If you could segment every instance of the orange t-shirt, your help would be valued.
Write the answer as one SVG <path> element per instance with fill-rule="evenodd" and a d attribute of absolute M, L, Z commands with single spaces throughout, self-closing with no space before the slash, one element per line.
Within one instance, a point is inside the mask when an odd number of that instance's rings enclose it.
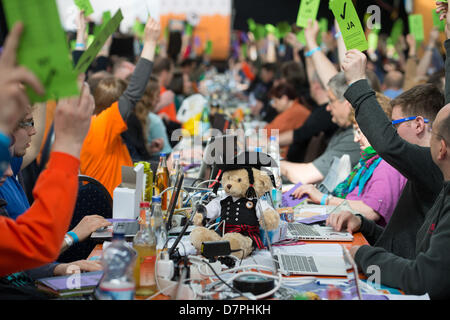
<path fill-rule="evenodd" d="M 86 137 L 81 151 L 80 162 L 80 169 L 82 174 L 94 178 L 103 184 L 112 196 L 114 189 L 122 182 L 122 166 L 134 166 L 128 150 L 125 144 L 122 140 L 121 133 L 127 130 L 127 124 L 123 119 L 119 111 L 118 102 L 116 102 L 99 114 L 92 117 L 89 131 Z"/>
<path fill-rule="evenodd" d="M 263 128 L 267 130 L 267 135 L 270 136 L 272 135 L 272 130 L 278 129 L 280 134 L 284 132 L 296 129 L 302 126 L 309 116 L 311 111 L 301 104 L 299 102 L 295 101 L 291 106 L 283 112 L 277 115 L 274 120 L 268 124 Z M 281 156 L 286 156 L 289 146 L 281 148 Z"/>
<path fill-rule="evenodd" d="M 168 115 L 170 120 L 175 122 L 179 122 L 176 117 L 177 113 L 176 108 L 174 103 L 172 101 L 172 103 L 162 108 L 157 114 L 161 114 L 164 113 Z M 160 95 L 161 95 L 168 90 L 162 86 L 160 88 Z"/>
<path fill-rule="evenodd" d="M 276 116 L 273 120 L 264 127 L 267 131 L 268 136 L 270 136 L 273 129 L 278 129 L 280 134 L 287 131 L 296 129 L 303 125 L 303 124 L 309 116 L 311 112 L 304 106 L 296 101 L 290 107 L 281 113 Z"/>
<path fill-rule="evenodd" d="M 62 152 L 52 152 L 48 164 L 48 168 L 41 173 L 33 190 L 34 201 L 30 208 L 15 221 L 8 217 L 0 216 L 0 277 L 11 273 L 38 267 L 57 260 L 65 234 L 68 230 L 77 199 L 79 160 L 73 156 Z"/>

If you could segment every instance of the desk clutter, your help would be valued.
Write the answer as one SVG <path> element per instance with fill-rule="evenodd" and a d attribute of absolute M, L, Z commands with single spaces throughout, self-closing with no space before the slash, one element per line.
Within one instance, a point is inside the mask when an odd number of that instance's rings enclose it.
<path fill-rule="evenodd" d="M 123 203 L 115 206 L 111 227 L 94 232 L 90 237 L 102 244 L 102 255 L 89 258 L 101 260 L 103 272 L 90 272 L 40 280 L 37 287 L 60 298 L 69 299 L 132 300 L 172 299 L 209 300 L 245 299 L 250 300 L 270 299 L 283 300 L 390 300 L 390 291 L 381 291 L 360 279 L 359 271 L 346 246 L 356 239 L 349 232 L 338 232 L 325 225 L 326 218 L 338 209 L 352 210 L 345 201 L 338 206 L 308 204 L 304 199 L 288 206 L 285 197 L 290 197 L 293 186 L 283 196 L 276 175 L 277 161 L 263 152 L 245 152 L 237 154 L 231 164 L 213 166 L 208 178 L 203 177 L 197 185 L 190 180 L 176 157 L 172 175 L 167 169 L 166 155 L 162 154 L 154 177 L 150 166 L 140 163 L 133 168 L 123 168 L 123 182 L 114 192 Z M 200 189 L 201 183 L 209 183 Z M 258 159 L 251 163 L 249 159 Z"/>

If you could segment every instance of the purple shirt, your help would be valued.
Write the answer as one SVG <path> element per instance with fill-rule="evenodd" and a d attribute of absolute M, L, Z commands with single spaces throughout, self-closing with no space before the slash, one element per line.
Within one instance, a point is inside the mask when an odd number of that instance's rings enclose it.
<path fill-rule="evenodd" d="M 359 189 L 358 186 L 350 193 L 346 197 L 347 200 L 358 200 L 363 201 L 366 205 L 370 207 L 381 216 L 377 223 L 381 226 L 385 226 L 391 217 L 403 189 L 407 181 L 399 172 L 382 159 L 381 161 L 374 171 L 371 177 L 367 182 L 360 196 L 358 196 Z"/>

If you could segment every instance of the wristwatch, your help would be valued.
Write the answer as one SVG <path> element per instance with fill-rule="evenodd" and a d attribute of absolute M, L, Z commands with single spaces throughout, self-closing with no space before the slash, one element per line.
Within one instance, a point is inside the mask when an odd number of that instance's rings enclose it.
<path fill-rule="evenodd" d="M 68 247 L 72 246 L 72 245 L 74 241 L 73 241 L 72 237 L 70 237 L 67 233 L 64 237 L 64 241 L 65 243 Z"/>

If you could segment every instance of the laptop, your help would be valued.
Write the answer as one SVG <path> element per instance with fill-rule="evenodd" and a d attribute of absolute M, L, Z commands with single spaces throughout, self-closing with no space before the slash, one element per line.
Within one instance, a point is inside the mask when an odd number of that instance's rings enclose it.
<path fill-rule="evenodd" d="M 286 237 L 296 239 L 302 240 L 317 241 L 353 241 L 353 235 L 347 232 L 341 232 L 335 231 L 332 227 L 316 225 L 309 225 L 301 223 L 293 222 L 287 224 Z"/>
<path fill-rule="evenodd" d="M 105 241 L 112 239 L 113 233 L 123 233 L 127 241 L 131 241 L 139 230 L 139 223 L 137 219 L 106 219 L 112 223 L 112 226 L 99 230 L 97 230 L 91 234 L 91 239 Z"/>
<path fill-rule="evenodd" d="M 277 253 L 274 257 L 279 270 L 283 275 L 310 275 L 333 276 L 347 276 L 347 271 L 344 258 L 341 256 L 316 256 L 309 254 L 299 255 L 301 254 L 295 254 Z"/>

